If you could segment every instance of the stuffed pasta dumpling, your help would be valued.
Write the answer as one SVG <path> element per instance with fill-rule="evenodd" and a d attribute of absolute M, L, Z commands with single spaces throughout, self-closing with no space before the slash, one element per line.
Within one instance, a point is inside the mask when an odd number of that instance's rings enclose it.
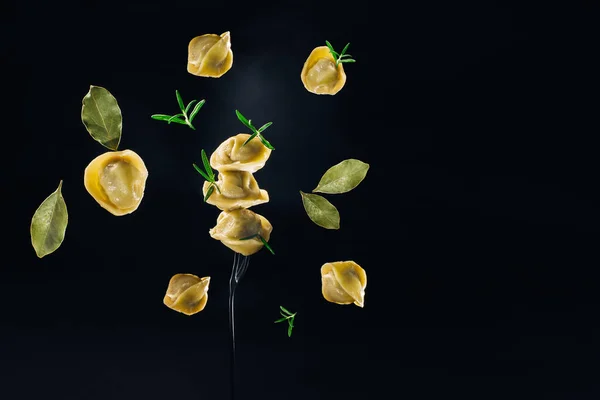
<path fill-rule="evenodd" d="M 89 163 L 84 172 L 84 185 L 89 194 L 93 197 L 100 206 L 115 216 L 121 216 L 133 213 L 139 206 L 143 198 L 148 172 L 144 162 L 138 154 L 131 150 L 124 150 L 120 151 L 109 151 L 98 156 Z"/>
<path fill-rule="evenodd" d="M 268 220 L 262 216 L 250 210 L 244 208 L 241 208 L 229 211 L 222 211 L 218 216 L 216 226 L 209 230 L 210 237 L 220 241 L 226 246 L 236 252 L 246 256 L 252 255 L 260 250 L 264 245 L 261 238 L 268 242 L 272 231 L 272 226 Z M 239 240 L 250 237 L 254 237 L 246 240 Z"/>
<path fill-rule="evenodd" d="M 221 35 L 211 34 L 207 34 L 195 37 L 188 43 L 188 54 L 187 71 L 192 74 L 197 76 L 218 78 L 225 74 L 232 67 L 233 61 L 233 53 L 231 49 L 231 45 L 230 32 L 225 32 Z"/>
<path fill-rule="evenodd" d="M 210 281 L 210 277 L 199 277 L 195 275 L 186 273 L 180 273 L 175 275 L 170 279 L 166 293 L 163 299 L 163 303 L 169 308 L 187 315 L 193 315 L 203 310 L 207 304 L 208 296 L 208 290 Z"/>
<path fill-rule="evenodd" d="M 265 203 L 269 201 L 269 196 L 267 191 L 259 188 L 258 184 L 252 173 L 244 171 L 225 171 L 219 173 L 216 183 L 219 190 L 215 190 L 208 198 L 206 202 L 217 207 L 221 210 L 229 211 L 238 208 L 248 208 L 255 205 Z M 205 197 L 211 185 L 211 182 L 205 181 L 203 187 L 203 193 Z"/>
<path fill-rule="evenodd" d="M 212 154 L 210 158 L 210 165 L 219 172 L 230 171 L 244 171 L 253 173 L 260 169 L 264 166 L 270 155 L 272 150 L 263 145 L 261 141 L 258 137 L 254 137 L 251 141 L 244 145 L 245 141 L 252 135 L 244 133 L 233 136 L 222 142 Z"/>
<path fill-rule="evenodd" d="M 343 65 L 341 62 L 336 66 L 336 62 L 327 46 L 319 46 L 312 51 L 304 64 L 301 74 L 301 80 L 305 88 L 312 93 L 322 95 L 333 95 L 340 91 L 345 84 L 346 80 L 346 76 Z"/>
<path fill-rule="evenodd" d="M 326 263 L 321 267 L 322 287 L 322 293 L 325 299 L 332 303 L 345 305 L 350 304 L 354 304 L 360 307 L 364 307 L 364 300 L 367 278 L 365 270 L 353 261 L 338 261 Z"/>

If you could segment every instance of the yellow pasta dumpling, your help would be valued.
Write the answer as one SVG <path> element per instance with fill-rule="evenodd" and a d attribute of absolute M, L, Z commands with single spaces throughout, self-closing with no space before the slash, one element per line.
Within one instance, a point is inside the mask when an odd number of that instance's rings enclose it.
<path fill-rule="evenodd" d="M 301 74 L 301 80 L 305 88 L 312 93 L 322 95 L 334 95 L 342 89 L 346 81 L 346 76 L 342 62 L 336 65 L 336 61 L 327 46 L 319 46 L 312 51 L 304 64 Z"/>
<path fill-rule="evenodd" d="M 206 202 L 217 207 L 221 210 L 227 211 L 239 208 L 248 208 L 255 205 L 265 203 L 269 201 L 269 196 L 267 191 L 259 188 L 258 184 L 252 173 L 244 171 L 225 171 L 219 173 L 218 179 L 215 183 L 220 190 L 213 190 L 213 192 L 208 198 Z M 211 185 L 211 182 L 205 181 L 203 187 L 203 193 L 205 197 Z"/>
<path fill-rule="evenodd" d="M 269 221 L 262 216 L 250 210 L 244 208 L 241 208 L 229 211 L 222 211 L 218 216 L 216 226 L 209 230 L 210 237 L 220 241 L 226 246 L 236 252 L 246 256 L 254 254 L 260 250 L 264 245 L 261 238 L 268 242 L 273 228 Z"/>
<path fill-rule="evenodd" d="M 143 198 L 148 171 L 143 161 L 139 155 L 131 150 L 123 150 L 121 151 L 109 151 L 95 158 L 86 168 L 84 174 L 84 185 L 86 189 L 99 205 L 115 216 L 120 216 L 131 213 L 138 208 Z"/>
<path fill-rule="evenodd" d="M 364 304 L 365 289 L 367 284 L 367 278 L 365 270 L 353 261 L 340 261 L 327 263 L 321 267 L 322 293 L 324 298 L 328 301 L 332 303 L 345 305 L 350 304 L 354 304 L 362 308 Z"/>
<path fill-rule="evenodd" d="M 218 78 L 225 74 L 232 67 L 233 61 L 233 53 L 231 49 L 231 43 L 230 32 L 225 32 L 221 35 L 211 34 L 207 34 L 195 37 L 188 43 L 188 52 L 187 71 L 195 76 Z"/>
<path fill-rule="evenodd" d="M 210 277 L 201 277 L 191 274 L 180 273 L 175 275 L 170 279 L 166 293 L 163 299 L 163 303 L 169 308 L 187 315 L 193 315 L 203 310 L 207 304 L 209 283 L 210 283 Z"/>
<path fill-rule="evenodd" d="M 270 155 L 272 150 L 263 145 L 259 138 L 255 137 L 246 144 L 243 144 L 250 138 L 250 134 L 241 133 L 233 136 L 222 142 L 212 154 L 210 158 L 210 165 L 219 172 L 230 171 L 244 171 L 253 173 L 260 169 L 264 166 Z"/>

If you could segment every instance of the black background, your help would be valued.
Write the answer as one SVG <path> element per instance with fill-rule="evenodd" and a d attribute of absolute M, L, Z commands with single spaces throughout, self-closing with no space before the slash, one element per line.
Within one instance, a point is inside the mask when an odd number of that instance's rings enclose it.
<path fill-rule="evenodd" d="M 228 399 L 229 372 L 227 294 L 232 252 L 208 235 L 219 211 L 201 201 L 201 177 L 192 169 L 203 147 L 209 154 L 226 138 L 246 130 L 235 117 L 236 108 L 258 124 L 274 121 L 264 134 L 276 148 L 265 167 L 254 175 L 272 200 L 254 209 L 274 224 L 271 243 L 277 255 L 262 251 L 254 255 L 236 294 L 238 399 L 547 399 L 584 400 L 600 398 L 598 291 L 600 193 L 597 188 L 597 102 L 594 29 L 598 8 L 593 2 L 423 2 L 388 5 L 371 2 L 174 2 L 3 3 L 1 13 L 4 122 L 3 205 L 3 258 L 0 283 L 0 396 L 4 399 Z M 88 135 L 80 119 L 81 101 L 91 84 L 105 87 L 117 98 L 123 114 L 123 135 L 119 149 L 133 149 L 144 159 L 149 171 L 145 196 L 138 211 L 118 218 L 99 207 L 83 187 L 83 169 L 105 149 Z M 311 191 L 327 168 L 346 158 L 357 158 L 372 165 L 365 180 L 349 194 L 327 196 L 341 213 L 341 229 L 333 232 L 314 225 L 305 214 L 298 191 Z M 327 40 L 340 49 L 348 41 L 356 63 L 346 65 L 347 83 L 336 96 L 315 96 L 303 88 L 298 75 L 309 52 Z M 61 180 L 70 218 L 64 243 L 55 253 L 38 260 L 30 243 L 29 226 L 34 210 Z M 360 264 L 368 273 L 365 308 L 330 304 L 321 297 L 319 268 L 325 262 L 351 259 Z M 234 67 L 219 79 L 198 78 L 186 72 L 187 44 L 195 35 L 231 31 Z M 190 318 L 161 304 L 170 276 L 182 272 L 212 277 L 207 308 Z M 177 113 L 176 88 L 185 100 L 207 99 L 195 122 L 197 130 L 149 119 L 152 113 Z M 280 304 L 298 313 L 292 338 L 276 320 Z"/>

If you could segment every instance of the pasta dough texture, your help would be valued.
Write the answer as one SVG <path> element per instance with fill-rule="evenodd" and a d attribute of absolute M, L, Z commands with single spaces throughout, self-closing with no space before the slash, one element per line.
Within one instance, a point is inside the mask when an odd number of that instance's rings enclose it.
<path fill-rule="evenodd" d="M 250 207 L 268 202 L 269 196 L 266 190 L 260 189 L 253 173 L 257 171 L 263 167 L 271 154 L 271 150 L 263 145 L 257 136 L 247 143 L 246 142 L 251 135 L 243 133 L 225 139 L 210 156 L 210 165 L 219 172 L 218 179 L 215 183 L 218 188 L 207 198 L 207 203 L 214 205 L 221 210 L 215 226 L 209 230 L 209 235 L 234 251 L 245 256 L 254 254 L 264 247 L 263 240 L 268 242 L 273 228 L 269 221 L 264 217 L 250 210 Z M 203 187 L 203 194 L 206 195 L 211 184 L 205 181 Z"/>
<path fill-rule="evenodd" d="M 231 171 L 244 171 L 254 173 L 263 167 L 271 154 L 272 150 L 264 146 L 258 137 L 253 138 L 251 141 L 244 145 L 246 141 L 252 135 L 241 133 L 222 142 L 212 154 L 210 158 L 210 163 L 212 167 L 220 172 Z"/>
<path fill-rule="evenodd" d="M 367 278 L 365 270 L 353 261 L 339 261 L 335 262 L 326 263 L 321 267 L 322 289 L 323 297 L 329 302 L 343 305 L 354 304 L 362 308 L 364 305 L 365 289 L 367 284 Z"/>
<path fill-rule="evenodd" d="M 139 155 L 131 150 L 123 150 L 121 151 L 109 151 L 95 158 L 86 168 L 84 174 L 84 186 L 89 193 L 98 203 L 102 207 L 115 216 L 130 214 L 138 208 L 143 198 L 148 171 L 143 161 Z"/>
<path fill-rule="evenodd" d="M 303 66 L 301 73 L 301 80 L 304 86 L 309 92 L 320 95 L 334 95 L 342 89 L 346 81 L 346 76 L 342 62 L 336 66 L 336 61 L 327 46 L 320 46 L 313 49 Z"/>
<path fill-rule="evenodd" d="M 208 296 L 208 290 L 210 281 L 210 277 L 201 277 L 191 274 L 185 274 L 181 273 L 175 275 L 170 279 L 166 293 L 162 302 L 168 307 L 186 315 L 193 315 L 203 310 L 207 304 Z"/>
<path fill-rule="evenodd" d="M 266 190 L 260 189 L 252 173 L 244 171 L 225 171 L 219 173 L 216 183 L 220 191 L 214 191 L 212 195 L 207 199 L 207 203 L 214 205 L 221 210 L 227 211 L 242 207 L 246 208 L 269 201 L 269 196 Z M 203 194 L 206 195 L 211 185 L 208 181 L 205 181 L 203 188 Z"/>
<path fill-rule="evenodd" d="M 207 34 L 195 37 L 188 43 L 188 52 L 187 71 L 196 76 L 218 78 L 224 75 L 233 66 L 233 53 L 231 49 L 231 41 L 230 32 L 225 32 L 221 35 L 211 34 Z"/>

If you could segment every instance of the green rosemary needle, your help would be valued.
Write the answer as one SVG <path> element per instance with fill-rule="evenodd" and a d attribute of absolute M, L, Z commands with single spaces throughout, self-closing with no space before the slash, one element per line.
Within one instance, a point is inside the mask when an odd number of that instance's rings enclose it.
<path fill-rule="evenodd" d="M 240 121 L 249 129 L 253 132 L 249 138 L 245 141 L 243 145 L 245 145 L 253 139 L 258 136 L 264 146 L 272 150 L 276 149 L 266 140 L 262 134 L 262 132 L 270 126 L 273 122 L 268 122 L 258 129 L 252 125 L 251 120 L 249 120 L 244 116 L 237 110 L 235 110 L 237 116 Z"/>
<path fill-rule="evenodd" d="M 215 176 L 214 172 L 211 167 L 205 151 L 206 150 L 202 149 L 201 154 L 202 162 L 204 167 L 204 171 L 194 163 L 192 164 L 196 171 L 210 183 L 210 185 L 204 198 L 204 202 L 206 202 L 208 198 L 212 195 L 215 189 L 220 193 L 220 189 L 216 183 Z"/>
<path fill-rule="evenodd" d="M 357 61 L 353 59 L 352 59 L 350 54 L 346 54 L 346 50 L 347 51 L 350 44 L 351 43 L 347 43 L 347 44 L 343 49 L 341 53 L 336 52 L 330 42 L 326 40 L 326 44 L 335 61 L 337 66 L 341 63 L 352 63 Z"/>
<path fill-rule="evenodd" d="M 163 114 L 155 114 L 151 116 L 152 119 L 166 121 L 170 124 L 172 122 L 188 125 L 191 129 L 196 130 L 192 123 L 193 120 L 205 102 L 204 99 L 197 102 L 197 100 L 192 100 L 186 107 L 178 90 L 176 90 L 176 95 L 177 101 L 181 111 L 181 113 L 172 116 Z M 197 103 L 188 117 L 188 113 L 192 106 L 196 101 Z"/>
<path fill-rule="evenodd" d="M 291 337 L 293 326 L 294 328 L 294 319 L 297 313 L 292 313 L 286 309 L 282 306 L 280 306 L 280 314 L 284 317 L 277 320 L 273 322 L 275 323 L 279 323 L 287 320 L 288 322 L 288 337 Z"/>
<path fill-rule="evenodd" d="M 274 255 L 275 253 L 271 247 L 265 239 L 259 234 L 255 234 L 253 235 L 239 239 L 240 240 L 248 240 L 252 239 L 257 238 L 262 241 L 263 245 Z"/>

